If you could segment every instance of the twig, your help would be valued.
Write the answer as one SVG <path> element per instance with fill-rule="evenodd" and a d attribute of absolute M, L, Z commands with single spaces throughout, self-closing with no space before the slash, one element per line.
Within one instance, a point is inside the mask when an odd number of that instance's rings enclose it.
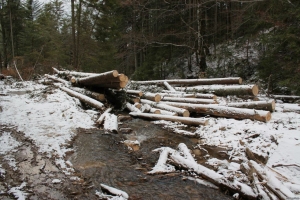
<path fill-rule="evenodd" d="M 300 166 L 296 164 L 279 164 L 275 165 L 272 165 L 273 168 L 278 167 L 282 167 L 283 166 L 287 167 L 291 166 L 295 166 L 300 168 Z"/>

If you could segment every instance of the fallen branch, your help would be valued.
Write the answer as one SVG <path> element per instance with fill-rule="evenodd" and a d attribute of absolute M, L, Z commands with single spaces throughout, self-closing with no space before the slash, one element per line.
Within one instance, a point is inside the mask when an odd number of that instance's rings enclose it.
<path fill-rule="evenodd" d="M 56 77 L 51 75 L 45 74 L 45 78 L 46 77 L 49 79 L 51 79 L 57 82 L 60 82 L 66 85 L 67 87 L 69 84 L 69 82 L 60 78 Z"/>
<path fill-rule="evenodd" d="M 126 198 L 124 199 L 128 199 L 129 197 L 129 195 L 125 192 L 121 190 L 108 186 L 104 184 L 100 184 L 101 188 L 107 191 L 111 194 L 121 197 Z"/>
<path fill-rule="evenodd" d="M 105 116 L 104 126 L 104 130 L 106 130 L 112 132 L 118 132 L 118 120 L 116 115 L 110 113 L 106 113 Z"/>

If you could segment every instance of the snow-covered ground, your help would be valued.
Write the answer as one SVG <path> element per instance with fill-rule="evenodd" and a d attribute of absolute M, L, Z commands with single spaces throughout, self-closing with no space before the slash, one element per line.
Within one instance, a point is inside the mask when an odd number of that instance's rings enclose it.
<path fill-rule="evenodd" d="M 258 157 L 262 167 L 271 169 L 273 175 L 277 177 L 295 196 L 300 198 L 300 114 L 296 112 L 283 112 L 285 107 L 299 111 L 299 104 L 285 104 L 281 103 L 276 105 L 276 112 L 272 113 L 272 119 L 267 123 L 249 120 L 240 120 L 220 118 L 214 118 L 207 116 L 204 118 L 209 119 L 209 126 L 197 126 L 193 134 L 199 135 L 201 139 L 195 148 L 201 148 L 202 145 L 217 146 L 225 148 L 230 160 L 220 160 L 208 155 L 206 164 L 216 168 L 216 172 L 224 174 L 234 172 L 240 169 L 240 164 L 249 159 L 246 154 L 246 147 Z M 14 82 L 10 85 L 0 80 L 0 124 L 17 127 L 17 130 L 24 133 L 26 137 L 34 143 L 40 152 L 45 154 L 49 157 L 55 158 L 56 165 L 66 174 L 71 174 L 74 170 L 71 163 L 67 163 L 65 159 L 66 153 L 73 150 L 68 147 L 68 144 L 76 134 L 76 128 L 95 128 L 95 121 L 99 113 L 93 110 L 83 110 L 78 100 L 69 96 L 59 89 L 32 82 Z M 21 144 L 11 137 L 9 132 L 4 132 L 0 137 L 0 154 L 6 154 L 10 151 L 13 151 Z M 174 123 L 159 121 L 167 127 L 172 128 L 175 133 L 183 134 L 182 125 Z M 8 153 L 7 160 L 12 168 L 16 167 L 14 158 L 10 158 Z M 0 170 L 1 176 L 5 176 L 5 170 L 0 166 Z M 12 191 L 17 188 L 11 188 Z"/>

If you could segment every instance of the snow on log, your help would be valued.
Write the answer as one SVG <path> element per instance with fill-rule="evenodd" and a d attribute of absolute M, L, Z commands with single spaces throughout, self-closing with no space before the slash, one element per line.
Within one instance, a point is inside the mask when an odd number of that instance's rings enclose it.
<path fill-rule="evenodd" d="M 176 91 L 168 82 L 164 81 L 163 83 L 166 88 L 171 91 Z"/>
<path fill-rule="evenodd" d="M 126 93 L 129 94 L 136 95 L 140 97 L 144 94 L 143 93 L 142 91 L 134 90 L 126 90 Z"/>
<path fill-rule="evenodd" d="M 127 102 L 126 105 L 126 107 L 129 111 L 134 112 L 141 112 L 141 110 L 140 110 L 133 105 Z"/>
<path fill-rule="evenodd" d="M 177 91 L 163 90 L 162 91 L 163 93 L 176 94 L 187 94 L 185 92 Z"/>
<path fill-rule="evenodd" d="M 213 94 L 206 94 L 200 93 L 196 93 L 194 94 L 196 98 L 212 99 L 216 100 L 217 98 L 217 96 Z"/>
<path fill-rule="evenodd" d="M 210 93 L 212 93 L 219 96 L 236 95 L 252 95 L 256 96 L 258 93 L 258 89 L 257 85 L 211 85 L 207 86 L 184 87 L 176 87 L 175 89 L 180 91 L 191 92 Z"/>
<path fill-rule="evenodd" d="M 112 108 L 109 108 L 104 111 L 96 122 L 97 123 L 101 125 L 103 122 L 105 118 L 106 114 L 112 111 Z"/>
<path fill-rule="evenodd" d="M 137 102 L 138 103 L 134 103 L 134 106 L 139 109 L 141 109 L 142 105 L 143 104 L 141 104 Z"/>
<path fill-rule="evenodd" d="M 99 74 L 96 73 L 87 73 L 81 72 L 71 71 L 65 70 L 67 71 L 60 71 L 57 69 L 53 67 L 53 69 L 57 74 L 62 75 L 68 76 L 68 75 L 81 77 L 94 76 Z"/>
<path fill-rule="evenodd" d="M 242 82 L 242 78 L 238 77 L 229 77 L 227 78 L 220 78 L 202 79 L 180 79 L 162 80 L 143 81 L 133 81 L 131 82 L 143 85 L 153 84 L 162 85 L 166 82 L 170 84 L 189 85 L 203 85 L 222 84 L 241 84 Z M 176 91 L 176 88 L 175 89 Z"/>
<path fill-rule="evenodd" d="M 101 188 L 107 191 L 111 194 L 121 197 L 126 198 L 124 199 L 128 199 L 129 197 L 129 195 L 125 192 L 121 190 L 108 186 L 104 184 L 100 184 Z"/>
<path fill-rule="evenodd" d="M 263 184 L 261 184 L 258 178 L 256 173 L 254 173 L 252 174 L 253 178 L 253 182 L 258 192 L 258 195 L 264 200 L 271 200 L 271 199 L 265 191 L 265 186 L 264 188 Z"/>
<path fill-rule="evenodd" d="M 56 77 L 51 75 L 45 74 L 45 78 L 46 77 L 49 79 L 51 79 L 57 82 L 60 82 L 66 85 L 67 87 L 69 84 L 69 82 L 60 78 Z"/>
<path fill-rule="evenodd" d="M 197 97 L 193 94 L 179 93 L 159 93 L 157 94 L 161 95 L 162 99 L 164 97 L 171 97 L 186 98 L 193 98 Z"/>
<path fill-rule="evenodd" d="M 104 105 L 100 102 L 91 98 L 74 91 L 69 89 L 65 87 L 60 87 L 60 89 L 64 91 L 71 96 L 75 97 L 91 106 L 98 109 L 102 110 L 104 107 Z"/>
<path fill-rule="evenodd" d="M 175 112 L 171 112 L 166 110 L 160 109 L 157 111 L 161 112 L 158 114 L 166 115 L 177 116 L 179 115 Z"/>
<path fill-rule="evenodd" d="M 105 115 L 104 126 L 104 130 L 106 130 L 112 132 L 117 132 L 118 130 L 118 119 L 116 115 L 110 113 L 106 113 Z"/>
<path fill-rule="evenodd" d="M 216 104 L 217 102 L 215 100 L 211 99 L 206 99 L 190 98 L 184 98 L 168 97 L 164 96 L 161 100 L 162 101 L 166 101 L 179 102 L 186 103 L 203 104 Z"/>
<path fill-rule="evenodd" d="M 118 82 L 113 82 L 108 81 L 104 82 L 99 82 L 96 84 L 93 85 L 97 85 L 99 87 L 112 88 L 117 89 L 121 89 L 126 87 L 127 83 L 128 82 L 122 82 L 124 81 Z"/>
<path fill-rule="evenodd" d="M 275 102 L 274 100 L 270 100 L 268 101 L 262 101 L 246 102 L 230 103 L 227 104 L 227 106 L 231 107 L 242 108 L 255 109 L 262 110 L 266 110 L 272 112 L 275 110 Z"/>
<path fill-rule="evenodd" d="M 167 105 L 163 103 L 158 103 L 151 101 L 143 99 L 141 99 L 141 102 L 147 104 L 149 104 L 151 106 L 162 109 L 169 111 L 178 113 L 178 115 L 180 115 L 184 117 L 189 117 L 190 115 L 189 111 L 186 109 L 184 109 L 176 107 L 169 105 Z"/>
<path fill-rule="evenodd" d="M 165 115 L 157 114 L 153 114 L 137 112 L 131 112 L 129 113 L 131 116 L 145 118 L 153 120 L 163 120 L 176 122 L 180 122 L 184 124 L 193 126 L 206 125 L 208 124 L 208 120 L 205 120 L 197 118 L 184 117 Z"/>
<path fill-rule="evenodd" d="M 75 91 L 90 97 L 97 100 L 102 102 L 106 101 L 106 98 L 104 94 L 99 93 L 95 92 L 85 89 L 76 87 L 71 87 L 73 88 L 69 88 Z"/>
<path fill-rule="evenodd" d="M 271 95 L 269 96 L 275 99 L 278 99 L 284 101 L 295 101 L 300 99 L 300 96 L 286 95 Z"/>
<path fill-rule="evenodd" d="M 267 122 L 271 120 L 271 113 L 268 111 L 261 110 L 247 109 L 238 108 L 223 106 L 211 104 L 204 105 L 202 104 L 190 104 L 186 103 L 170 102 L 163 102 L 162 100 L 161 104 L 165 104 L 182 108 L 189 110 L 191 112 L 201 113 L 210 115 L 215 116 L 232 118 L 237 119 L 250 119 L 260 121 Z"/>
<path fill-rule="evenodd" d="M 155 102 L 159 102 L 161 100 L 161 96 L 158 94 L 156 94 L 148 92 L 146 93 L 141 97 Z"/>
<path fill-rule="evenodd" d="M 141 108 L 141 112 L 146 113 L 150 113 L 148 112 L 156 114 L 161 114 L 161 113 L 159 109 L 152 108 L 151 106 L 147 104 L 143 104 Z"/>
<path fill-rule="evenodd" d="M 117 70 L 114 70 L 110 71 L 103 73 L 87 77 L 81 78 L 76 79 L 76 83 L 87 86 L 98 85 L 99 83 L 103 83 L 104 80 L 108 81 L 108 80 L 112 79 L 112 80 L 117 78 L 118 79 L 119 74 Z"/>
<path fill-rule="evenodd" d="M 160 152 L 160 155 L 158 160 L 156 164 L 152 169 L 152 170 L 147 173 L 150 174 L 154 174 L 163 173 L 167 173 L 176 171 L 175 167 L 173 165 L 167 164 L 168 157 L 171 152 L 176 151 L 168 147 L 162 147 L 154 150 L 152 151 L 156 152 Z"/>

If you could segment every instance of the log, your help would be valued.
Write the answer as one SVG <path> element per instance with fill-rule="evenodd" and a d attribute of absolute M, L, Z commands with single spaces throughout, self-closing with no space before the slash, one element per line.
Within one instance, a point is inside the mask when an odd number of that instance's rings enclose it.
<path fill-rule="evenodd" d="M 128 199 L 129 197 L 129 195 L 125 192 L 115 188 L 108 186 L 104 184 L 100 184 L 101 188 L 107 191 L 112 194 L 117 196 L 122 197 L 125 199 Z"/>
<path fill-rule="evenodd" d="M 105 130 L 112 132 L 116 132 L 117 134 L 118 130 L 118 119 L 116 115 L 110 113 L 106 113 L 105 116 L 104 126 L 104 130 Z"/>
<path fill-rule="evenodd" d="M 51 79 L 57 82 L 60 82 L 66 85 L 67 87 L 69 84 L 69 82 L 60 78 L 56 77 L 51 75 L 45 74 L 45 78 L 46 77 L 49 79 Z"/>
<path fill-rule="evenodd" d="M 290 95 L 271 95 L 269 96 L 275 99 L 278 99 L 284 101 L 284 102 L 295 101 L 300 99 L 300 96 Z"/>
<path fill-rule="evenodd" d="M 185 92 L 177 91 L 163 90 L 162 91 L 163 93 L 176 94 L 187 94 Z"/>
<path fill-rule="evenodd" d="M 246 102 L 230 103 L 227 104 L 227 106 L 231 107 L 242 108 L 255 109 L 262 110 L 266 110 L 272 112 L 275 110 L 275 102 L 274 100 L 270 100 L 268 101 L 262 101 Z"/>
<path fill-rule="evenodd" d="M 161 96 L 158 94 L 156 94 L 148 92 L 146 93 L 142 96 L 142 98 L 150 100 L 155 102 L 159 102 L 161 100 Z"/>
<path fill-rule="evenodd" d="M 156 114 L 143 113 L 133 112 L 128 113 L 132 116 L 137 117 L 145 118 L 153 120 L 164 120 L 168 121 L 179 122 L 188 125 L 197 126 L 202 125 L 206 125 L 208 124 L 208 120 L 205 120 L 197 118 L 183 117 L 166 115 Z"/>
<path fill-rule="evenodd" d="M 143 93 L 142 91 L 134 90 L 126 90 L 126 93 L 129 94 L 136 95 L 140 97 L 144 94 Z"/>
<path fill-rule="evenodd" d="M 219 96 L 236 95 L 251 95 L 256 96 L 258 93 L 258 87 L 255 85 L 229 85 L 231 86 L 223 85 L 212 85 L 208 86 L 204 86 L 186 87 L 187 88 L 179 87 L 175 87 L 176 90 L 188 92 L 210 93 L 212 93 Z"/>
<path fill-rule="evenodd" d="M 171 91 L 177 91 L 166 81 L 163 82 L 163 83 L 166 88 Z"/>
<path fill-rule="evenodd" d="M 141 112 L 141 110 L 140 110 L 133 105 L 127 102 L 126 105 L 126 107 L 129 111 L 134 112 Z"/>
<path fill-rule="evenodd" d="M 170 102 L 163 102 L 162 100 L 161 104 L 165 104 L 182 108 L 189 110 L 190 112 L 194 112 L 199 113 L 215 116 L 231 118 L 238 119 L 248 119 L 260 121 L 267 122 L 271 120 L 271 113 L 268 111 L 249 109 L 245 109 L 230 107 L 217 105 L 209 104 L 205 105 L 201 104 L 190 104 L 186 103 Z"/>
<path fill-rule="evenodd" d="M 87 73 L 81 72 L 71 71 L 65 70 L 67 71 L 60 71 L 57 69 L 53 67 L 53 69 L 57 74 L 61 75 L 70 76 L 68 75 L 81 77 L 94 76 L 99 74 L 96 73 Z"/>
<path fill-rule="evenodd" d="M 144 113 L 148 113 L 161 114 L 160 110 L 158 109 L 152 108 L 151 106 L 147 104 L 143 104 L 141 108 L 141 111 Z"/>
<path fill-rule="evenodd" d="M 101 125 L 103 122 L 105 118 L 106 114 L 112 111 L 112 108 L 109 108 L 107 109 L 101 114 L 99 118 L 96 122 L 97 123 Z"/>
<path fill-rule="evenodd" d="M 71 87 L 73 88 L 69 88 L 75 91 L 90 97 L 99 101 L 104 102 L 106 101 L 106 98 L 104 94 L 99 93 L 95 92 L 85 89 L 76 87 Z"/>
<path fill-rule="evenodd" d="M 186 109 L 184 109 L 176 107 L 169 105 L 167 105 L 163 103 L 158 103 L 151 101 L 143 99 L 141 99 L 141 102 L 147 104 L 149 104 L 151 106 L 162 109 L 169 111 L 178 113 L 178 115 L 180 115 L 184 117 L 189 117 L 190 115 L 189 111 Z"/>
<path fill-rule="evenodd" d="M 98 82 L 97 85 L 99 87 L 109 88 L 120 89 L 125 88 L 127 84 L 127 82 L 122 82 L 124 81 L 118 82 L 110 82 L 108 81 L 104 83 L 102 82 Z"/>
<path fill-rule="evenodd" d="M 88 86 L 94 86 L 100 84 L 98 83 L 103 83 L 103 80 L 108 80 L 112 79 L 112 80 L 118 77 L 119 75 L 118 71 L 117 70 L 114 70 L 110 71 L 103 73 L 92 76 L 81 78 L 76 79 L 76 83 L 77 83 L 81 85 Z"/>
<path fill-rule="evenodd" d="M 175 112 L 171 112 L 166 110 L 161 109 L 157 110 L 161 113 L 158 114 L 167 115 L 173 116 L 177 116 L 179 115 Z"/>
<path fill-rule="evenodd" d="M 213 99 L 216 100 L 217 98 L 217 96 L 213 94 L 206 94 L 200 93 L 196 93 L 194 94 L 196 98 L 202 98 L 207 99 L 205 98 L 209 99 Z"/>
<path fill-rule="evenodd" d="M 215 100 L 211 99 L 206 99 L 190 98 L 184 98 L 168 97 L 164 97 L 160 100 L 162 101 L 166 101 L 179 102 L 186 103 L 203 104 L 216 104 L 217 102 Z"/>
<path fill-rule="evenodd" d="M 162 99 L 164 97 L 171 97 L 186 98 L 193 98 L 197 97 L 193 94 L 179 93 L 156 93 L 160 95 L 161 95 Z"/>
<path fill-rule="evenodd" d="M 91 106 L 98 109 L 102 110 L 104 107 L 104 105 L 102 103 L 91 98 L 74 91 L 71 90 L 65 87 L 59 87 L 60 89 L 64 91 L 71 96 L 75 97 Z"/>
<path fill-rule="evenodd" d="M 230 77 L 226 78 L 220 78 L 202 79 L 180 79 L 162 80 L 143 81 L 131 81 L 134 83 L 145 85 L 151 84 L 162 85 L 166 82 L 170 84 L 189 85 L 203 85 L 222 84 L 241 84 L 242 82 L 242 78 L 238 77 Z M 176 88 L 175 89 L 176 91 Z"/>

